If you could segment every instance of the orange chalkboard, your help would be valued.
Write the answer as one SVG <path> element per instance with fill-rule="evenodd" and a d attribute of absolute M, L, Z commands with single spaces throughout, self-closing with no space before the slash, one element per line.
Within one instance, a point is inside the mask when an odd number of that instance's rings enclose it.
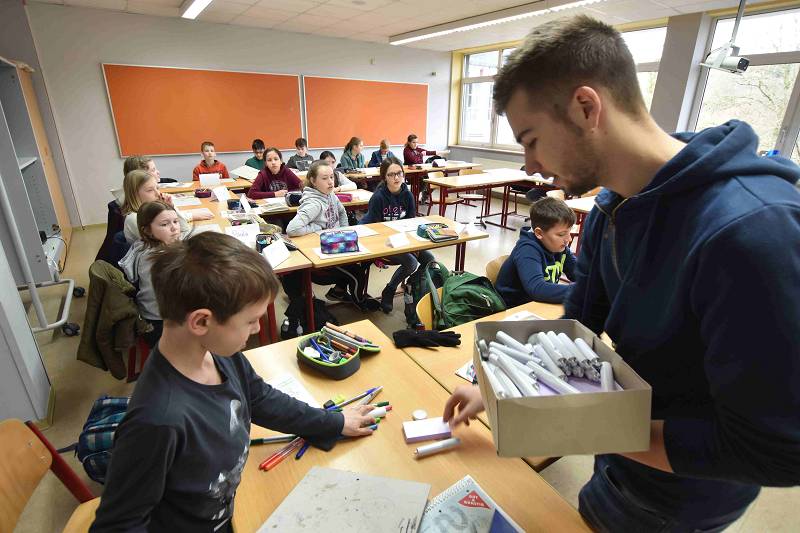
<path fill-rule="evenodd" d="M 315 148 L 343 147 L 352 136 L 360 137 L 368 147 L 378 145 L 381 139 L 386 138 L 393 144 L 404 144 L 409 133 L 415 133 L 424 144 L 426 134 L 428 86 L 424 84 L 368 81 L 304 76 L 304 82 L 307 129 L 309 145 Z"/>
<path fill-rule="evenodd" d="M 290 148 L 294 146 L 294 140 L 301 135 L 299 81 L 297 75 L 285 75 L 103 64 L 103 68 L 121 155 L 143 154 L 152 155 L 199 153 L 201 141 L 213 140 L 217 152 L 249 151 L 253 138 L 262 138 L 269 147 Z"/>

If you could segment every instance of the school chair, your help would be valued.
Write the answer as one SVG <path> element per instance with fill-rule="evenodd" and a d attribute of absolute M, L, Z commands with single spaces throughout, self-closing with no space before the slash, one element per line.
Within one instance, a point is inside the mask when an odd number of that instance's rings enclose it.
<path fill-rule="evenodd" d="M 130 346 L 128 354 L 127 372 L 126 381 L 129 383 L 137 380 L 150 353 L 150 348 L 142 335 L 137 335 L 136 340 L 133 345 Z M 136 366 L 137 355 L 139 355 L 140 363 L 138 372 L 137 373 Z"/>
<path fill-rule="evenodd" d="M 122 213 L 119 205 L 116 200 L 111 200 L 107 206 L 108 210 L 107 219 L 107 230 L 106 235 L 102 244 L 96 255 L 95 260 L 103 260 L 118 268 L 118 262 L 125 254 L 130 246 L 125 241 L 123 232 L 125 217 Z"/>
<path fill-rule="evenodd" d="M 430 292 L 422 297 L 416 306 L 416 314 L 426 330 L 430 330 L 433 329 L 433 305 Z M 443 288 L 441 287 L 436 289 L 441 300 L 443 292 Z"/>
<path fill-rule="evenodd" d="M 497 277 L 502 266 L 505 261 L 510 255 L 506 254 L 492 260 L 486 264 L 485 270 L 487 278 L 491 281 L 492 285 L 495 285 Z"/>
<path fill-rule="evenodd" d="M 94 513 L 100 500 L 93 495 L 85 484 L 61 457 L 52 445 L 33 423 L 24 423 L 17 419 L 8 419 L 0 423 L 0 531 L 13 531 L 23 510 L 49 468 L 80 503 L 70 519 L 65 532 L 87 531 L 94 518 Z"/>
<path fill-rule="evenodd" d="M 478 193 L 473 190 L 469 190 L 462 193 L 458 193 L 457 197 L 464 199 L 466 205 L 472 205 L 471 202 L 479 202 L 483 205 L 483 202 L 489 200 L 485 194 Z M 480 169 L 470 168 L 472 169 L 463 169 L 459 171 L 459 176 L 481 174 L 485 173 Z"/>
<path fill-rule="evenodd" d="M 455 205 L 455 210 L 453 218 L 455 220 L 457 213 L 458 205 L 464 203 L 464 199 L 457 197 L 453 198 L 448 195 L 446 198 L 442 198 L 440 188 L 439 186 L 427 183 L 429 198 L 426 216 L 431 214 L 431 211 L 434 204 L 441 206 L 443 201 L 447 206 L 451 205 Z M 426 175 L 430 178 L 444 178 L 444 172 L 430 172 Z M 433 192 L 439 190 L 439 198 L 434 200 Z"/>

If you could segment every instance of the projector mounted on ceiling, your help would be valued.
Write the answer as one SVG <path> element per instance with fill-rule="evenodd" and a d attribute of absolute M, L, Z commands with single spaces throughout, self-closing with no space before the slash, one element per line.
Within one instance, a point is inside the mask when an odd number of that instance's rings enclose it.
<path fill-rule="evenodd" d="M 709 68 L 720 70 L 739 75 L 746 71 L 750 63 L 749 59 L 739 56 L 740 48 L 735 44 L 735 40 L 744 11 L 746 0 L 740 0 L 739 6 L 732 34 L 730 40 L 721 47 L 711 51 L 700 65 Z"/>

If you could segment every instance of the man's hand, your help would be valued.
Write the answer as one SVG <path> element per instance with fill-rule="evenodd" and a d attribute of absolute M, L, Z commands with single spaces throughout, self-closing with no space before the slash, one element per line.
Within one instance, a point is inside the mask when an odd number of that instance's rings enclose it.
<path fill-rule="evenodd" d="M 443 414 L 443 420 L 449 423 L 451 427 L 455 427 L 462 423 L 469 425 L 469 420 L 477 418 L 477 415 L 485 410 L 485 407 L 481 395 L 480 390 L 477 386 L 467 385 L 462 385 L 457 387 L 446 403 Z M 458 414 L 455 414 L 455 410 L 458 405 Z"/>
<path fill-rule="evenodd" d="M 368 413 L 375 407 L 371 405 L 348 406 L 341 411 L 344 416 L 344 423 L 342 431 L 342 435 L 349 437 L 354 437 L 371 435 L 375 431 L 367 427 L 375 423 L 375 418 L 364 416 Z"/>
<path fill-rule="evenodd" d="M 274 191 L 275 197 L 285 197 L 288 191 L 284 189 L 282 190 Z"/>

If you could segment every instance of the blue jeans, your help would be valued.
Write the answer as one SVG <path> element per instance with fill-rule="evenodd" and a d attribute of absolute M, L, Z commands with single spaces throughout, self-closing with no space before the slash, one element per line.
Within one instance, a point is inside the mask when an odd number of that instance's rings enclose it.
<path fill-rule="evenodd" d="M 606 456 L 600 455 L 595 457 L 594 474 L 587 484 L 581 490 L 579 496 L 579 512 L 592 529 L 598 532 L 669 532 L 674 533 L 721 532 L 745 513 L 747 506 L 722 516 L 709 516 L 694 520 L 681 519 L 644 507 L 637 501 L 636 496 L 619 485 L 613 474 L 613 465 L 609 464 Z"/>
<path fill-rule="evenodd" d="M 389 289 L 396 290 L 399 284 L 415 272 L 420 265 L 425 265 L 435 259 L 431 252 L 427 250 L 418 251 L 418 257 L 413 253 L 408 253 L 400 254 L 388 257 L 386 263 L 393 265 L 399 265 L 387 285 Z"/>

